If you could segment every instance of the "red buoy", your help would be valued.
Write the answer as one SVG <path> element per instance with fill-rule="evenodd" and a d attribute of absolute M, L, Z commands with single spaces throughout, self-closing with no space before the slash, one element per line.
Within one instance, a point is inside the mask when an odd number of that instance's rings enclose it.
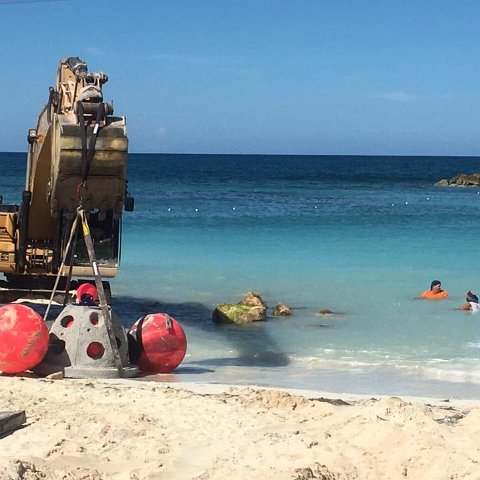
<path fill-rule="evenodd" d="M 158 314 L 150 314 L 140 319 L 130 328 L 129 333 L 136 341 L 140 354 L 137 364 L 141 372 L 168 373 L 174 370 L 182 361 L 186 353 L 187 347 L 186 337 L 183 329 L 179 323 L 173 318 L 166 314 L 156 313 Z"/>
<path fill-rule="evenodd" d="M 47 352 L 49 345 L 49 336 L 48 329 L 43 319 L 39 314 L 29 307 L 21 304 L 8 304 L 0 307 L 0 371 L 7 373 L 18 373 L 35 367 L 43 358 Z"/>
<path fill-rule="evenodd" d="M 98 294 L 97 290 L 95 286 L 89 283 L 83 283 L 78 287 L 76 291 L 77 303 L 80 303 L 85 295 L 89 295 L 93 301 L 97 300 L 98 298 Z"/>

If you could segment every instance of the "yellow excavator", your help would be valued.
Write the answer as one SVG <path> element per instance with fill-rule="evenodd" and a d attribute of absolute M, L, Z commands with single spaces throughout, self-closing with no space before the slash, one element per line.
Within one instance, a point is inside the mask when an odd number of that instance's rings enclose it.
<path fill-rule="evenodd" d="M 135 201 L 127 192 L 127 165 L 128 143 L 125 117 L 113 116 L 113 104 L 104 101 L 103 86 L 109 78 L 103 73 L 89 72 L 86 63 L 78 57 L 69 57 L 60 61 L 57 72 L 55 87 L 50 87 L 48 102 L 40 113 L 36 128 L 28 131 L 28 147 L 25 188 L 19 205 L 0 204 L 0 270 L 6 279 L 0 281 L 1 290 L 0 301 L 12 301 L 7 292 L 50 291 L 60 278 L 62 288 L 73 278 L 83 277 L 87 282 L 94 276 L 84 237 L 78 231 L 72 243 L 72 226 L 80 206 L 88 222 L 100 276 L 106 278 L 115 276 L 119 265 L 122 211 L 133 211 Z M 73 280 L 74 287 L 83 281 Z"/>

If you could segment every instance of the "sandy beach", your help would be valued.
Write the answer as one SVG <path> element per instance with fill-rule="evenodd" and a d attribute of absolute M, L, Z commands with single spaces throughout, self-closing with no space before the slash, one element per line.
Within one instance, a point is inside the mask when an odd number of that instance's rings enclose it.
<path fill-rule="evenodd" d="M 55 380 L 0 376 L 0 411 L 26 410 L 27 422 L 24 427 L 0 437 L 0 479 L 63 479 L 129 479 L 314 479 L 333 480 L 356 479 L 480 479 L 480 449 L 476 440 L 480 431 L 480 401 L 457 401 L 387 397 L 370 398 L 358 396 L 244 387 L 176 383 L 172 384 L 134 380 Z"/>

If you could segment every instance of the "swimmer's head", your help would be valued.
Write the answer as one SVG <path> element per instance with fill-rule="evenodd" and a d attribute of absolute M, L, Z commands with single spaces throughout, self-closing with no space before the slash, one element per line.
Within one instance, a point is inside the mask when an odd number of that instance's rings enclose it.
<path fill-rule="evenodd" d="M 441 290 L 441 282 L 438 280 L 433 280 L 431 283 L 431 285 L 430 290 L 434 290 L 438 292 L 439 291 Z"/>
<path fill-rule="evenodd" d="M 466 295 L 466 301 L 468 302 L 479 303 L 479 301 L 478 296 L 474 294 L 470 291 L 468 291 Z"/>

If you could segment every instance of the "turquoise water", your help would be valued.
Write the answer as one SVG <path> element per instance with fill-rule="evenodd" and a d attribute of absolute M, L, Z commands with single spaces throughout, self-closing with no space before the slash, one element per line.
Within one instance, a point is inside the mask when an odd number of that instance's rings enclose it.
<path fill-rule="evenodd" d="M 480 157 L 341 157 L 150 155 L 133 154 L 129 158 L 129 190 L 136 199 L 136 211 L 124 215 L 122 264 L 119 276 L 112 281 L 114 307 L 127 326 L 146 312 L 167 311 L 183 324 L 188 338 L 188 355 L 179 369 L 167 379 L 237 383 L 252 383 L 343 392 L 402 394 L 480 398 L 480 315 L 453 310 L 464 303 L 466 290 L 480 291 L 477 252 L 480 229 L 480 188 L 434 188 L 434 182 L 461 172 L 480 171 Z M 215 304 L 240 301 L 247 291 L 258 291 L 270 307 L 280 300 L 294 308 L 294 316 L 242 327 L 216 326 L 210 320 Z M 0 154 L 5 174 L 0 180 L 0 190 L 5 202 L 19 201 L 23 182 L 24 155 Z M 438 277 L 451 295 L 445 302 L 428 302 L 413 298 Z M 316 316 L 323 307 L 340 313 L 332 316 Z"/>

